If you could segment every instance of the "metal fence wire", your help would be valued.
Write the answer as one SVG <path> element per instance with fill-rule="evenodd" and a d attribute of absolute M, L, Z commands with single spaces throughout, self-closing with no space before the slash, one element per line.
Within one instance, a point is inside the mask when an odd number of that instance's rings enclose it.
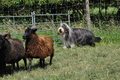
<path fill-rule="evenodd" d="M 62 22 L 68 23 L 69 27 L 70 25 L 70 15 L 68 11 L 68 13 L 64 13 L 63 15 L 63 13 L 59 14 L 35 14 L 35 11 L 34 11 L 30 13 L 32 14 L 31 15 L 17 16 L 0 16 L 0 20 L 1 19 L 3 23 L 1 25 L 0 23 L 1 32 L 3 33 L 7 32 L 11 32 L 14 38 L 17 38 L 18 35 L 21 35 L 22 36 L 24 32 L 24 29 L 21 28 L 23 28 L 35 26 L 38 27 L 37 33 L 38 31 L 38 33 L 43 35 L 44 34 L 50 35 L 49 36 L 53 37 L 54 42 L 57 43 L 61 43 L 57 40 L 59 40 L 59 38 L 57 34 L 57 25 Z M 46 21 L 41 21 L 41 18 L 42 20 L 44 16 L 46 19 Z M 64 20 L 61 18 L 66 17 L 66 19 Z M 56 20 L 56 17 L 58 17 L 60 18 Z M 45 27 L 48 26 L 52 26 L 48 28 Z M 50 31 L 53 33 L 50 33 L 48 31 Z M 21 29 L 22 31 L 19 30 Z M 49 33 L 48 34 L 47 33 L 47 32 Z"/>
<path fill-rule="evenodd" d="M 29 0 L 29 1 L 31 2 L 27 2 L 28 0 L 22 0 L 17 1 L 17 5 L 16 2 L 16 0 L 13 0 L 13 3 L 9 3 L 9 1 L 7 0 L 2 0 L 0 3 L 1 3 L 0 8 L 0 32 L 3 33 L 7 31 L 12 33 L 13 37 L 19 37 L 23 34 L 26 27 L 37 26 L 39 30 L 38 31 L 39 34 L 46 34 L 52 36 L 55 42 L 60 42 L 57 40 L 59 40 L 57 36 L 58 36 L 56 31 L 57 27 L 57 23 L 58 24 L 61 22 L 65 22 L 69 24 L 70 26 L 70 23 L 76 23 L 74 22 L 82 23 L 86 28 L 86 21 L 85 19 L 86 15 L 85 11 L 86 11 L 85 5 L 86 6 L 85 2 L 86 0 L 56 0 L 52 1 L 48 0 Z M 89 1 L 90 13 L 91 27 L 96 27 L 102 30 L 107 30 L 112 28 L 115 27 L 118 29 L 120 29 L 120 0 L 88 0 L 86 1 Z"/>

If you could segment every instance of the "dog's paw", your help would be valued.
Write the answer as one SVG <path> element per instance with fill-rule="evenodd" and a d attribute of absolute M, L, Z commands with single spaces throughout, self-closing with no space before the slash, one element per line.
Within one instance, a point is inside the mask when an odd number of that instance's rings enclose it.
<path fill-rule="evenodd" d="M 64 46 L 62 47 L 65 49 L 68 47 Z"/>

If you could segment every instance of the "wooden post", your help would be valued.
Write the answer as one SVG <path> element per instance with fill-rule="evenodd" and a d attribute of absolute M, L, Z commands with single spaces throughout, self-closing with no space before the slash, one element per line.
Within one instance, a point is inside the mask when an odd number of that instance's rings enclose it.
<path fill-rule="evenodd" d="M 87 26 L 89 31 L 90 29 L 91 31 L 91 24 L 90 15 L 89 4 L 89 0 L 85 0 L 85 5 L 86 9 L 85 7 L 86 20 Z"/>

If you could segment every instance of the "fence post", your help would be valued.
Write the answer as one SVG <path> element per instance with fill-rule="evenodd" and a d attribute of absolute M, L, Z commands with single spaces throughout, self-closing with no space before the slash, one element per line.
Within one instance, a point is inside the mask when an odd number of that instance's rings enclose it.
<path fill-rule="evenodd" d="M 32 26 L 36 26 L 35 23 L 36 23 L 35 20 L 35 11 L 33 11 L 32 13 L 31 11 L 32 21 Z"/>
<path fill-rule="evenodd" d="M 85 10 L 86 14 L 86 19 L 88 30 L 91 30 L 91 22 L 90 17 L 89 4 L 89 0 L 85 0 L 85 4 L 86 8 Z"/>
<path fill-rule="evenodd" d="M 68 24 L 70 27 L 70 15 L 68 10 Z"/>
<path fill-rule="evenodd" d="M 52 13 L 52 22 L 54 22 L 54 15 Z"/>
<path fill-rule="evenodd" d="M 52 26 L 54 23 L 54 14 L 52 14 Z"/>
<path fill-rule="evenodd" d="M 16 30 L 17 32 L 15 22 L 15 17 L 13 15 L 13 19 L 14 31 L 14 35 L 15 33 L 14 38 L 16 38 L 16 32 L 17 34 Z"/>

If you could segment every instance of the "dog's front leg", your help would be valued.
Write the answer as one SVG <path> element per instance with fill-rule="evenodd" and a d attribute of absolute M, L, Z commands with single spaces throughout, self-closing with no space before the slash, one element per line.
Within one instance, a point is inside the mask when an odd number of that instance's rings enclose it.
<path fill-rule="evenodd" d="M 74 43 L 71 43 L 70 46 L 72 48 L 76 46 Z"/>
<path fill-rule="evenodd" d="M 64 41 L 63 48 L 67 48 L 67 45 L 65 43 Z"/>
<path fill-rule="evenodd" d="M 67 40 L 66 42 L 64 39 L 63 44 L 63 48 L 68 48 L 69 44 Z"/>
<path fill-rule="evenodd" d="M 64 49 L 68 47 L 64 46 L 63 46 Z"/>

